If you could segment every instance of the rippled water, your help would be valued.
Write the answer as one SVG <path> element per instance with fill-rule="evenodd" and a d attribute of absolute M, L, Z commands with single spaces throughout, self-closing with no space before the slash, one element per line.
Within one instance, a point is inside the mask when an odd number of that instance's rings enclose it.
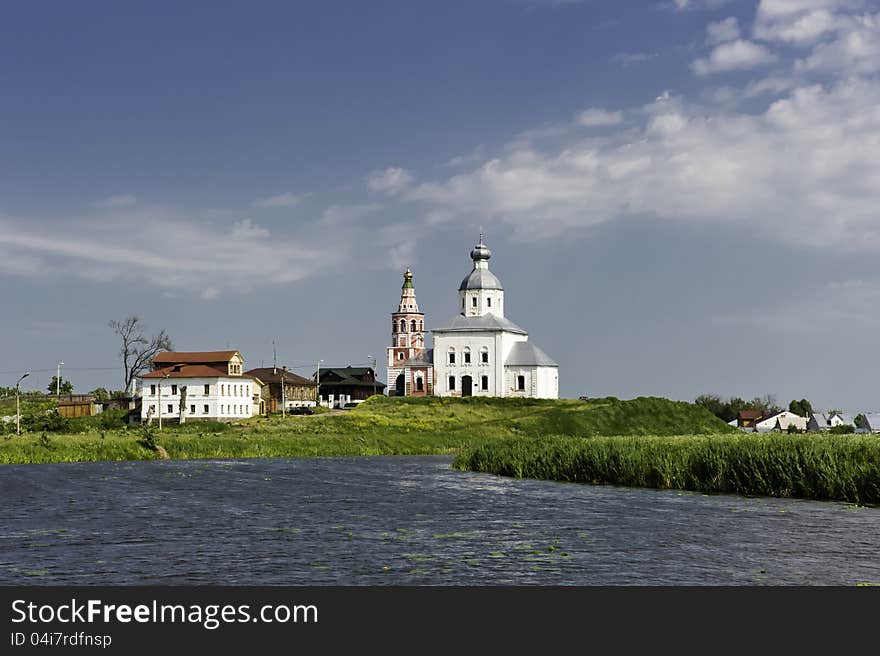
<path fill-rule="evenodd" d="M 0 475 L 3 510 L 0 525 L 0 584 L 466 584 L 835 584 L 880 583 L 880 510 L 838 503 L 727 496 L 521 480 L 451 471 L 446 457 L 355 458 L 137 462 L 2 466 Z"/>

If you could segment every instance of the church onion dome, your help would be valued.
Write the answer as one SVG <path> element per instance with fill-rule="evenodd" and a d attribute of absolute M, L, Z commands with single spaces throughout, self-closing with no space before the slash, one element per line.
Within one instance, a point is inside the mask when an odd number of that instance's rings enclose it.
<path fill-rule="evenodd" d="M 489 248 L 483 243 L 481 235 L 479 244 L 473 248 L 470 254 L 475 263 L 479 260 L 489 260 L 491 257 L 491 252 Z"/>
<path fill-rule="evenodd" d="M 408 267 L 404 275 L 404 282 L 402 286 L 402 289 L 410 288 L 414 288 L 413 281 L 413 276 L 411 271 Z"/>
<path fill-rule="evenodd" d="M 488 261 L 491 257 L 491 250 L 484 244 L 482 233 L 479 242 L 470 253 L 473 263 L 473 269 L 463 280 L 458 291 L 481 289 L 503 290 L 500 282 L 497 277 L 488 270 Z"/>
<path fill-rule="evenodd" d="M 458 291 L 480 289 L 486 289 L 503 290 L 500 281 L 492 272 L 487 269 L 475 269 L 465 277 L 461 283 Z"/>

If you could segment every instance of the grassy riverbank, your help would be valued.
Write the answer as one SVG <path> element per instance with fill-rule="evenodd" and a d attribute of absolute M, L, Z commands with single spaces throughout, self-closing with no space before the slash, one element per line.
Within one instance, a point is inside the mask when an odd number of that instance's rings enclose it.
<path fill-rule="evenodd" d="M 508 399 L 445 399 L 439 398 L 401 399 L 376 397 L 354 409 L 340 414 L 264 418 L 260 417 L 232 424 L 191 422 L 182 426 L 168 426 L 161 432 L 151 428 L 152 439 L 173 458 L 305 457 L 309 456 L 453 454 L 469 447 L 525 436 L 576 435 L 711 433 L 727 432 L 732 429 L 705 410 L 691 404 L 656 398 L 642 398 L 625 401 L 598 398 L 592 401 Z M 110 460 L 157 459 L 160 453 L 150 447 L 147 433 L 139 427 L 113 428 L 112 423 L 101 417 L 70 423 L 69 432 L 29 431 L 20 437 L 5 435 L 0 441 L 0 463 L 32 463 Z"/>
<path fill-rule="evenodd" d="M 733 493 L 746 495 L 841 500 L 864 504 L 880 504 L 880 438 L 872 436 L 753 434 L 719 436 L 639 437 L 547 437 L 535 439 L 516 439 L 474 446 L 457 457 L 453 464 L 454 468 L 510 476 L 573 482 L 701 491 L 708 493 Z"/>

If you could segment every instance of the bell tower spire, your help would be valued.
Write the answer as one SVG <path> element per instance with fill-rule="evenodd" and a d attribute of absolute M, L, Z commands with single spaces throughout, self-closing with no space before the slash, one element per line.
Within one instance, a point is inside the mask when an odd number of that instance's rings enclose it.
<path fill-rule="evenodd" d="M 404 363 L 421 352 L 425 347 L 424 314 L 419 309 L 411 270 L 407 268 L 403 275 L 403 281 L 398 309 L 391 316 L 392 321 L 391 344 L 387 349 L 387 364 L 389 381 L 393 381 L 403 372 Z"/>

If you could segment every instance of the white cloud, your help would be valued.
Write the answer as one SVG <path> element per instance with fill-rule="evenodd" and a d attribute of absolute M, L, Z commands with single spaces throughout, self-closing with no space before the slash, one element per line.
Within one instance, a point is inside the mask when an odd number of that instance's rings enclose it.
<path fill-rule="evenodd" d="M 234 238 L 245 239 L 255 239 L 264 238 L 269 236 L 269 231 L 254 224 L 251 219 L 247 218 L 233 223 L 231 233 Z"/>
<path fill-rule="evenodd" d="M 868 75 L 880 72 L 880 12 L 873 14 L 867 14 L 841 23 L 833 40 L 817 44 L 807 57 L 796 62 L 795 70 L 800 73 L 816 71 L 821 72 L 843 71 L 849 74 Z"/>
<path fill-rule="evenodd" d="M 713 73 L 722 73 L 735 70 L 752 68 L 776 61 L 776 56 L 762 45 L 741 39 L 727 43 L 723 43 L 715 48 L 708 58 L 702 57 L 696 60 L 691 66 L 697 75 L 709 75 Z"/>
<path fill-rule="evenodd" d="M 666 93 L 644 108 L 632 110 L 633 119 L 641 115 L 640 124 L 600 138 L 583 138 L 573 131 L 562 145 L 540 147 L 535 143 L 510 149 L 466 173 L 418 185 L 405 196 L 430 208 L 456 214 L 462 222 L 477 216 L 507 224 L 516 232 L 538 238 L 566 236 L 599 224 L 636 215 L 666 220 L 733 223 L 757 237 L 808 247 L 880 252 L 880 112 L 880 83 L 871 79 L 846 79 L 835 84 L 798 86 L 780 98 L 772 97 L 764 112 L 742 113 L 692 104 Z"/>
<path fill-rule="evenodd" d="M 772 77 L 750 82 L 743 91 L 743 95 L 747 97 L 754 97 L 767 94 L 777 95 L 790 90 L 796 86 L 796 82 L 793 79 L 780 77 Z"/>
<path fill-rule="evenodd" d="M 599 108 L 589 108 L 578 115 L 576 120 L 581 126 L 590 127 L 611 126 L 619 124 L 623 121 L 623 113 L 620 111 L 610 111 Z"/>
<path fill-rule="evenodd" d="M 410 185 L 413 180 L 412 174 L 404 168 L 390 167 L 382 171 L 375 171 L 368 176 L 367 181 L 368 188 L 372 191 L 394 195 L 400 193 Z"/>
<path fill-rule="evenodd" d="M 232 222 L 205 220 L 162 208 L 129 208 L 116 211 L 111 218 L 113 229 L 107 230 L 108 218 L 103 215 L 54 224 L 42 221 L 35 228 L 33 221 L 0 215 L 0 267 L 8 273 L 28 277 L 41 277 L 46 271 L 53 275 L 103 282 L 123 281 L 178 295 L 189 295 L 210 299 L 227 292 L 242 292 L 267 285 L 291 283 L 315 275 L 328 248 L 344 256 L 363 235 L 349 233 L 326 235 L 319 231 L 297 232 L 290 235 L 273 234 L 248 219 Z"/>
<path fill-rule="evenodd" d="M 722 20 L 710 23 L 707 27 L 707 44 L 714 45 L 738 39 L 740 35 L 740 28 L 736 17 L 729 17 Z"/>
<path fill-rule="evenodd" d="M 720 44 L 714 49 L 708 58 L 700 58 L 693 62 L 692 67 L 696 74 L 702 76 L 715 73 L 744 69 L 748 69 L 776 61 L 776 56 L 766 47 L 747 40 L 739 39 L 732 42 Z"/>
<path fill-rule="evenodd" d="M 114 195 L 97 202 L 96 201 L 95 206 L 105 208 L 121 208 L 133 206 L 137 203 L 137 198 L 132 195 Z"/>
<path fill-rule="evenodd" d="M 280 194 L 254 200 L 251 205 L 256 208 L 274 208 L 291 207 L 299 204 L 306 195 L 300 195 L 289 192 L 285 192 Z"/>

